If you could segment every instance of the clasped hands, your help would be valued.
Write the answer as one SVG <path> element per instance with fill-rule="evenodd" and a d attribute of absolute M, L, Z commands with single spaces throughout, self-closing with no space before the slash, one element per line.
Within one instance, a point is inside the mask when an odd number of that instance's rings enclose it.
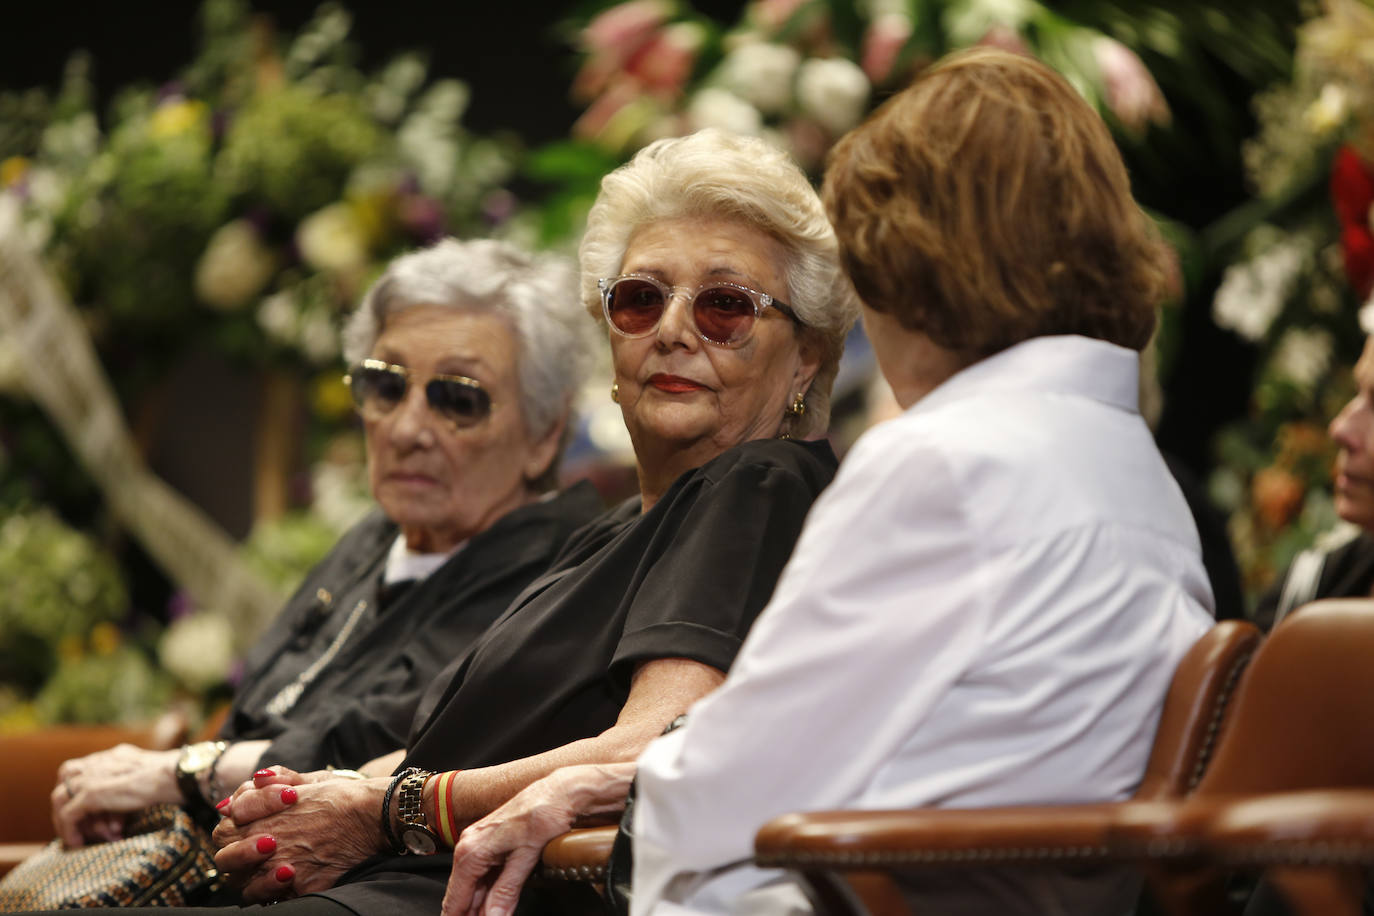
<path fill-rule="evenodd" d="M 250 903 L 274 901 L 328 889 L 347 870 L 387 848 L 380 822 L 381 805 L 390 778 L 352 779 L 339 777 L 325 770 L 301 774 L 279 765 L 259 771 L 217 806 L 222 818 L 212 836 L 219 849 L 215 856 L 216 866 Z"/>

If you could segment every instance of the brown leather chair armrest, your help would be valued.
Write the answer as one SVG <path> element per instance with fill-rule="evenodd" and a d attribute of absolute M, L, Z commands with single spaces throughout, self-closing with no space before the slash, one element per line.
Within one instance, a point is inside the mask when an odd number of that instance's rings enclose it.
<path fill-rule="evenodd" d="M 548 843 L 542 853 L 542 873 L 545 878 L 591 882 L 597 883 L 604 880 L 606 868 L 617 829 L 614 825 L 573 830 L 558 837 Z"/>
<path fill-rule="evenodd" d="M 1215 860 L 1231 866 L 1306 865 L 1374 865 L 1374 789 L 1336 789 L 1300 791 L 1218 799 L 1201 840 L 1206 854 Z"/>
<path fill-rule="evenodd" d="M 763 867 L 856 867 L 907 868 L 929 866 L 1061 863 L 1068 860 L 1106 860 L 1109 856 L 1108 831 L 1119 804 L 1094 804 L 1073 806 L 1024 806 L 976 809 L 926 809 L 820 812 L 785 815 L 766 824 L 755 837 L 755 861 Z"/>

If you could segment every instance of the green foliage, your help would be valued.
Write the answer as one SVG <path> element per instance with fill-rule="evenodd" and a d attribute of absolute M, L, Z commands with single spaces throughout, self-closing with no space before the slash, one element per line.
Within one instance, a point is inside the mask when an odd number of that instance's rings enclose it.
<path fill-rule="evenodd" d="M 0 523 L 0 581 L 6 584 L 0 591 L 0 680 L 35 688 L 42 680 L 63 641 L 80 640 L 96 625 L 120 620 L 128 611 L 128 598 L 114 559 L 87 536 L 68 527 L 47 509 L 16 512 Z"/>

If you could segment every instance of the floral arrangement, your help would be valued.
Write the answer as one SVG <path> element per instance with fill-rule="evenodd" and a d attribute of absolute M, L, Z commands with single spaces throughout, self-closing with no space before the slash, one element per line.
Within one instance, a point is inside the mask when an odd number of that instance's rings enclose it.
<path fill-rule="evenodd" d="M 1213 303 L 1214 320 L 1256 345 L 1258 363 L 1250 416 L 1223 432 L 1217 443 L 1221 466 L 1212 479 L 1213 496 L 1231 511 L 1230 530 L 1247 588 L 1253 595 L 1268 587 L 1296 553 L 1338 526 L 1330 495 L 1330 467 L 1336 451 L 1324 428 L 1353 393 L 1349 370 L 1374 325 L 1370 296 L 1374 286 L 1374 234 L 1371 230 L 1374 173 L 1374 9 L 1361 0 L 1325 0 L 1318 14 L 1300 27 L 1292 81 L 1258 95 L 1255 104 L 1261 130 L 1244 150 L 1248 175 L 1259 196 L 1247 210 L 1246 230 L 1237 234 L 1234 262 L 1226 271 Z"/>
<path fill-rule="evenodd" d="M 918 69 L 948 50 L 982 43 L 1038 55 L 1065 74 L 1086 96 L 1133 134 L 1169 120 L 1169 109 L 1154 79 L 1133 50 L 1100 30 L 1069 19 L 1034 0 L 959 0 L 940 4 L 902 0 L 847 3 L 836 0 L 753 0 L 737 24 L 725 29 L 670 0 L 629 0 L 597 14 L 580 33 L 585 58 L 572 86 L 573 95 L 588 106 L 572 133 L 622 157 L 652 140 L 710 126 L 773 138 L 809 170 L 817 172 L 831 143 L 859 122 L 881 95 L 904 85 Z"/>
<path fill-rule="evenodd" d="M 508 226 L 516 201 L 503 185 L 514 173 L 519 149 L 513 140 L 475 137 L 460 127 L 469 92 L 458 80 L 429 80 L 421 58 L 404 54 L 374 75 L 351 66 L 350 17 L 343 8 L 326 3 L 299 35 L 284 43 L 240 0 L 206 0 L 202 53 L 181 75 L 156 88 L 130 88 L 119 94 L 106 119 L 93 110 L 85 60 L 75 57 L 55 99 L 36 91 L 0 98 L 0 192 L 22 198 L 31 239 L 83 309 L 107 359 L 125 350 L 172 352 L 189 339 L 210 340 L 235 360 L 305 369 L 333 367 L 338 358 L 336 320 L 392 255 L 445 234 L 485 234 Z"/>

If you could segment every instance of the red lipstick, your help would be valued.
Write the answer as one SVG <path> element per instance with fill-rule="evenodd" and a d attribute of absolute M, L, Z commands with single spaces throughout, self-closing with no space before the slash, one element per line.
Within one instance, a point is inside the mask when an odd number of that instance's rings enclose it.
<path fill-rule="evenodd" d="M 684 393 L 699 390 L 704 390 L 705 386 L 690 379 L 668 374 L 655 374 L 648 379 L 649 384 L 658 389 L 670 393 Z"/>

